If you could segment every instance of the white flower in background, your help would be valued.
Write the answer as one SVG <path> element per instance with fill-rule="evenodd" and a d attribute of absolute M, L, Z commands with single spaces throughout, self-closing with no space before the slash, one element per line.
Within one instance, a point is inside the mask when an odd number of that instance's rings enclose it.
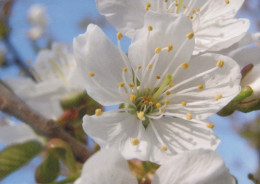
<path fill-rule="evenodd" d="M 29 105 L 47 117 L 52 118 L 57 118 L 62 112 L 61 108 L 59 104 L 59 100 L 63 98 L 72 93 L 82 92 L 84 89 L 82 86 L 83 82 L 83 78 L 79 74 L 78 70 L 72 51 L 64 44 L 60 44 L 54 43 L 51 50 L 47 50 L 47 49 L 40 51 L 32 68 L 32 72 L 34 76 L 37 81 L 33 81 L 32 79 L 23 77 L 24 78 L 9 78 L 5 80 L 5 81 L 18 96 L 22 99 Z"/>
<path fill-rule="evenodd" d="M 29 23 L 33 24 L 32 25 L 32 28 L 28 31 L 28 35 L 30 39 L 34 40 L 38 39 L 44 35 L 47 27 L 48 25 L 48 20 L 46 11 L 44 6 L 39 4 L 33 4 L 28 11 L 28 15 L 27 15 Z"/>
<path fill-rule="evenodd" d="M 199 52 L 212 51 L 217 51 L 226 48 L 239 41 L 246 33 L 249 27 L 249 21 L 246 19 L 240 19 L 234 18 L 236 14 L 245 0 L 130 0 L 96 0 L 98 9 L 101 14 L 105 16 L 116 29 L 133 39 L 136 30 L 142 27 L 144 23 L 144 16 L 147 11 L 160 11 L 170 13 L 180 13 L 190 18 L 195 35 L 195 45 L 194 54 L 198 54 Z"/>
<path fill-rule="evenodd" d="M 245 48 L 241 49 L 238 51 L 233 53 L 232 56 L 240 65 L 242 67 L 246 67 L 244 66 L 250 67 L 250 71 L 244 76 L 241 82 L 241 86 L 244 87 L 249 86 L 253 90 L 253 94 L 249 97 L 244 100 L 246 101 L 250 101 L 256 99 L 260 99 L 260 46 L 255 46 L 257 47 Z"/>
<path fill-rule="evenodd" d="M 74 39 L 74 53 L 86 80 L 85 85 L 89 95 L 102 105 L 112 105 L 121 104 L 121 108 L 114 111 L 102 112 L 99 108 L 94 116 L 85 116 L 83 120 L 83 127 L 87 134 L 93 138 L 101 147 L 112 147 L 120 150 L 127 159 L 136 158 L 160 163 L 169 156 L 185 151 L 200 148 L 215 149 L 219 141 L 212 131 L 213 124 L 204 120 L 217 112 L 240 92 L 240 73 L 239 66 L 230 58 L 216 54 L 207 54 L 191 59 L 194 45 L 192 26 L 187 17 L 170 14 L 148 12 L 145 17 L 144 27 L 136 32 L 128 53 L 128 58 L 120 48 L 121 33 L 117 33 L 119 48 L 115 47 L 98 27 L 94 25 L 89 26 L 86 33 L 81 35 Z"/>
<path fill-rule="evenodd" d="M 130 173 L 130 170 L 128 165 L 126 161 L 118 151 L 113 149 L 105 149 L 103 150 L 98 152 L 88 159 L 83 166 L 81 177 L 74 183 L 77 184 L 129 184 L 138 184 L 136 177 Z"/>
<path fill-rule="evenodd" d="M 235 184 L 236 182 L 233 176 L 230 175 L 229 171 L 226 167 L 224 162 L 218 154 L 213 151 L 200 149 L 200 150 L 189 151 L 179 155 L 175 156 L 169 159 L 167 164 L 163 165 L 158 169 L 152 182 L 152 184 L 221 184 Z M 94 155 L 84 164 L 81 176 L 74 184 L 113 184 L 117 183 L 132 184 L 138 184 L 137 179 L 130 173 L 128 168 L 127 163 L 117 151 L 112 149 L 105 149 L 100 151 Z"/>
<path fill-rule="evenodd" d="M 40 136 L 36 135 L 36 134 L 32 128 L 24 123 L 18 123 L 20 124 L 11 121 L 10 119 L 5 119 L 5 121 L 4 122 L 0 122 L 0 143 L 3 144 L 7 145 L 14 144 L 23 143 L 27 141 L 33 140 L 37 140 L 38 141 L 43 142 L 43 140 Z"/>

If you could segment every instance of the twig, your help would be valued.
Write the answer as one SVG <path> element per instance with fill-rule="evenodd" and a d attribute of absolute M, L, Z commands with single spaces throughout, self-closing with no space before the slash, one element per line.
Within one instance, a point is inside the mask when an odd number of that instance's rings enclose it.
<path fill-rule="evenodd" d="M 66 132 L 53 120 L 51 120 L 47 119 L 40 115 L 29 107 L 22 101 L 16 96 L 6 89 L 4 86 L 0 85 L 0 110 L 19 119 L 24 122 L 31 126 L 37 132 L 50 138 L 59 138 L 67 142 L 71 147 L 74 154 L 78 160 L 83 162 L 88 159 L 88 158 L 91 154 L 91 151 L 83 144 L 78 141 Z"/>

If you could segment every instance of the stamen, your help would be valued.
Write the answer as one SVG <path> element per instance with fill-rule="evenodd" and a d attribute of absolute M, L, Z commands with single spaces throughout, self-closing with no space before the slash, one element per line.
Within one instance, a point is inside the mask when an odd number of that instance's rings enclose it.
<path fill-rule="evenodd" d="M 158 47 L 154 50 L 155 54 L 159 54 L 161 52 L 161 48 L 159 47 Z"/>
<path fill-rule="evenodd" d="M 160 87 L 153 96 L 154 99 L 156 99 L 163 91 L 169 84 L 170 82 L 171 84 L 172 79 L 172 75 L 171 74 L 167 74 L 164 81 Z"/>
<path fill-rule="evenodd" d="M 120 82 L 119 85 L 120 87 L 124 87 L 125 83 L 126 82 Z"/>
<path fill-rule="evenodd" d="M 162 108 L 161 111 L 161 113 L 165 113 L 166 111 L 166 109 Z"/>
<path fill-rule="evenodd" d="M 129 99 L 131 99 L 129 100 L 133 102 L 134 100 L 135 102 L 136 96 L 132 94 Z"/>
<path fill-rule="evenodd" d="M 152 88 L 147 88 L 148 91 L 152 91 Z"/>
<path fill-rule="evenodd" d="M 213 129 L 215 127 L 214 123 L 211 122 L 207 124 L 207 127 L 211 129 Z"/>
<path fill-rule="evenodd" d="M 179 5 L 178 3 L 178 7 L 176 13 L 178 14 L 179 13 L 182 6 L 184 0 L 180 0 Z M 177 4 L 176 3 L 176 5 L 177 5 Z"/>
<path fill-rule="evenodd" d="M 192 14 L 195 14 L 196 12 L 196 10 L 192 10 Z"/>
<path fill-rule="evenodd" d="M 127 68 L 123 68 L 123 72 L 127 72 Z"/>
<path fill-rule="evenodd" d="M 224 61 L 222 60 L 218 60 L 217 64 L 216 65 L 217 67 L 222 68 L 224 65 Z"/>
<path fill-rule="evenodd" d="M 169 149 L 167 148 L 169 147 L 163 146 L 162 145 L 160 149 L 165 152 Z"/>
<path fill-rule="evenodd" d="M 194 33 L 192 32 L 189 33 L 185 36 L 189 39 L 192 39 L 194 37 Z"/>
<path fill-rule="evenodd" d="M 229 4 L 231 2 L 229 0 L 225 0 L 226 4 Z"/>
<path fill-rule="evenodd" d="M 167 105 L 169 104 L 169 100 L 165 100 L 164 104 L 165 102 L 165 105 Z"/>
<path fill-rule="evenodd" d="M 138 119 L 143 120 L 144 118 L 144 112 L 142 111 L 138 112 L 137 115 Z"/>
<path fill-rule="evenodd" d="M 217 96 L 216 94 L 215 100 L 217 101 L 221 99 L 223 97 L 222 94 L 218 94 Z"/>
<path fill-rule="evenodd" d="M 159 104 L 158 102 L 156 105 L 157 108 L 160 108 L 161 106 L 160 102 Z"/>
<path fill-rule="evenodd" d="M 198 89 L 201 90 L 205 87 L 202 85 L 198 85 Z"/>
<path fill-rule="evenodd" d="M 200 8 L 197 8 L 197 12 L 200 12 Z"/>
<path fill-rule="evenodd" d="M 139 65 L 138 64 L 137 69 L 141 69 L 142 67 L 143 66 Z"/>
<path fill-rule="evenodd" d="M 129 85 L 131 88 L 135 86 L 133 85 L 135 84 L 131 83 Z"/>
<path fill-rule="evenodd" d="M 189 66 L 190 65 L 186 62 L 185 62 L 181 64 L 181 66 L 183 69 L 187 69 Z"/>
<path fill-rule="evenodd" d="M 160 76 L 158 75 L 155 77 L 158 79 L 160 79 Z"/>
<path fill-rule="evenodd" d="M 186 116 L 186 117 L 188 120 L 192 120 L 192 114 L 191 113 L 187 113 Z"/>
<path fill-rule="evenodd" d="M 101 116 L 103 112 L 102 113 L 102 109 L 96 109 L 95 112 L 96 117 L 97 116 Z"/>
<path fill-rule="evenodd" d="M 169 91 L 167 91 L 166 94 L 168 96 L 172 93 Z"/>
<path fill-rule="evenodd" d="M 148 67 L 150 70 L 152 68 L 152 64 L 149 64 Z"/>
<path fill-rule="evenodd" d="M 96 75 L 92 72 L 89 72 L 89 76 L 92 77 Z"/>
<path fill-rule="evenodd" d="M 171 45 L 169 45 L 167 49 L 168 53 L 169 52 L 173 50 L 173 46 Z"/>
<path fill-rule="evenodd" d="M 131 141 L 132 145 L 135 146 L 139 145 L 140 142 L 139 139 L 135 138 L 134 137 Z"/>
<path fill-rule="evenodd" d="M 174 85 L 175 84 L 171 83 L 170 82 L 169 87 L 173 87 Z"/>
<path fill-rule="evenodd" d="M 184 108 L 187 104 L 186 101 L 182 101 L 182 105 Z"/>
<path fill-rule="evenodd" d="M 124 37 L 123 36 L 121 32 L 118 32 L 117 35 L 117 39 L 120 40 Z"/>
<path fill-rule="evenodd" d="M 148 31 L 152 31 L 153 29 L 153 28 L 150 24 L 148 27 Z"/>
<path fill-rule="evenodd" d="M 147 3 L 145 9 L 146 10 L 148 11 L 150 9 L 151 5 L 151 3 Z"/>

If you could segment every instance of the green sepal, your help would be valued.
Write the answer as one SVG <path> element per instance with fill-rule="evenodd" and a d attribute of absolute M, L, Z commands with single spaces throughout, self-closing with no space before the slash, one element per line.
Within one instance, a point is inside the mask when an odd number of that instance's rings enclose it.
<path fill-rule="evenodd" d="M 59 176 L 60 168 L 59 164 L 59 160 L 55 154 L 51 152 L 49 152 L 46 159 L 40 164 L 35 173 L 35 179 L 37 183 L 47 183 L 55 181 L 55 179 Z"/>
<path fill-rule="evenodd" d="M 242 89 L 238 95 L 233 99 L 233 102 L 237 103 L 241 102 L 252 95 L 253 93 L 253 91 L 251 87 L 247 86 L 243 88 Z"/>
<path fill-rule="evenodd" d="M 0 152 L 0 179 L 4 178 L 5 177 L 18 169 L 26 164 L 43 150 L 41 143 L 40 143 L 36 141 L 29 141 L 27 142 L 22 144 L 18 144 L 12 145 L 6 148 Z"/>
<path fill-rule="evenodd" d="M 88 96 L 86 92 L 85 91 L 78 93 L 74 94 L 70 94 L 66 97 L 63 99 L 62 99 L 60 103 L 62 107 L 64 110 L 67 109 L 76 107 L 81 105 L 83 101 L 86 101 Z"/>

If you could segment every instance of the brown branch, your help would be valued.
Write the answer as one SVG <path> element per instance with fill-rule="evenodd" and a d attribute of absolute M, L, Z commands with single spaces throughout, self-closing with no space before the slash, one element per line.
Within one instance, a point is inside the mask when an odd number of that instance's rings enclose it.
<path fill-rule="evenodd" d="M 88 159 L 88 158 L 91 154 L 91 151 L 83 144 L 78 141 L 62 129 L 54 120 L 50 120 L 43 117 L 26 105 L 26 104 L 0 84 L 0 110 L 19 119 L 24 122 L 31 126 L 35 131 L 50 138 L 59 138 L 63 140 L 68 143 L 71 147 L 73 152 L 77 159 L 83 162 Z"/>

